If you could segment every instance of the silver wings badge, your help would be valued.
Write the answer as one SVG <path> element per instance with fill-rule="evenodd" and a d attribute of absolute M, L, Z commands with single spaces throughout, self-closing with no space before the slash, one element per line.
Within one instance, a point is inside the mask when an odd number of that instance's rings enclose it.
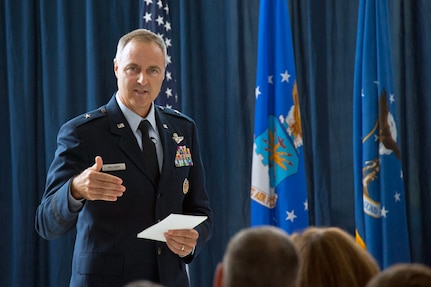
<path fill-rule="evenodd" d="M 172 139 L 178 144 L 182 142 L 184 138 L 183 136 L 178 136 L 178 135 L 177 133 L 173 133 L 173 135 Z"/>

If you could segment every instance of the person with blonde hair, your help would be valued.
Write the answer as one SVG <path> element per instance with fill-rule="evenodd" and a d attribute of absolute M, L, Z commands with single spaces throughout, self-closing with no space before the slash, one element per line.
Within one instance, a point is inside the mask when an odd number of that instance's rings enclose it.
<path fill-rule="evenodd" d="M 417 263 L 408 264 L 406 263 L 395 264 L 389 267 L 377 275 L 368 283 L 367 287 L 431 287 L 431 268 L 425 265 Z"/>
<path fill-rule="evenodd" d="M 272 226 L 262 226 L 258 227 L 252 227 L 243 229 L 233 236 L 229 242 L 222 262 L 218 264 L 214 277 L 214 287 L 265 287 L 269 286 L 274 287 L 293 287 L 298 286 L 297 281 L 299 266 L 299 259 L 297 251 L 293 243 L 287 234 L 282 229 Z"/>
<path fill-rule="evenodd" d="M 300 233 L 295 233 L 290 236 L 298 250 L 300 258 L 299 286 L 304 287 L 343 287 L 347 286 L 352 287 L 365 287 L 368 281 L 379 272 L 379 267 L 376 261 L 368 252 L 358 245 L 350 234 L 337 227 L 310 227 Z"/>

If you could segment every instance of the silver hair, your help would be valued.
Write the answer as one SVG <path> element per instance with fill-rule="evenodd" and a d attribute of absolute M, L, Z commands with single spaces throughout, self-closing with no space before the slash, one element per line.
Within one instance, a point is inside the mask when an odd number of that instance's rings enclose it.
<path fill-rule="evenodd" d="M 147 43 L 151 43 L 153 42 L 157 44 L 163 52 L 165 60 L 165 68 L 168 64 L 168 58 L 166 45 L 162 37 L 148 30 L 144 29 L 136 29 L 124 35 L 119 39 L 117 47 L 116 56 L 114 56 L 118 59 L 125 46 L 131 41 L 135 41 Z"/>

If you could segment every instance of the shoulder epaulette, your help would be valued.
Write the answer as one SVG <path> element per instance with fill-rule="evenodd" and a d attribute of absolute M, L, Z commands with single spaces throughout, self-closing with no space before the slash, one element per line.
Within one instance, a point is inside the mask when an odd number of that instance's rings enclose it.
<path fill-rule="evenodd" d="M 71 120 L 72 123 L 73 121 L 75 126 L 80 126 L 101 117 L 107 116 L 107 111 L 105 105 L 95 110 L 87 112 L 78 116 Z"/>
<path fill-rule="evenodd" d="M 170 108 L 162 106 L 155 106 L 158 108 L 163 112 L 167 114 L 172 115 L 189 120 L 189 121 L 194 122 L 193 119 L 186 115 L 175 109 Z"/>

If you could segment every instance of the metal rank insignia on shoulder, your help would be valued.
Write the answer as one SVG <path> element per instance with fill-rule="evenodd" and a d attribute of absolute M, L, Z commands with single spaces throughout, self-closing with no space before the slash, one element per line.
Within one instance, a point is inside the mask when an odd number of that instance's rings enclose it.
<path fill-rule="evenodd" d="M 178 167 L 193 166 L 193 162 L 191 152 L 190 154 L 190 149 L 185 146 L 178 146 L 177 149 L 175 159 L 175 166 Z"/>

